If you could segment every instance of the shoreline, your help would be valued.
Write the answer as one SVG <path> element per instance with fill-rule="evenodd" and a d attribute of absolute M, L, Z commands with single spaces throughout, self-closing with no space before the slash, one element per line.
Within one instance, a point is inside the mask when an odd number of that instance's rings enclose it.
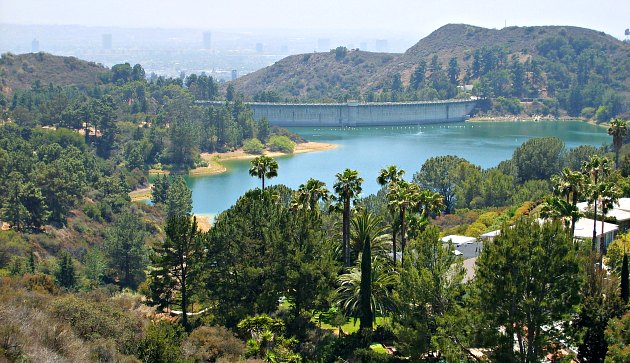
<path fill-rule="evenodd" d="M 194 177 L 215 175 L 227 172 L 228 168 L 222 164 L 223 161 L 238 160 L 250 160 L 261 155 L 246 154 L 241 148 L 237 150 L 225 153 L 201 153 L 201 158 L 208 163 L 208 167 L 201 167 L 189 170 L 188 175 Z M 338 148 L 338 144 L 332 144 L 316 142 L 304 142 L 296 145 L 293 153 L 272 152 L 264 151 L 262 155 L 273 157 L 280 157 L 311 152 L 315 152 L 331 150 Z M 147 187 L 134 190 L 129 193 L 132 203 L 151 199 L 151 193 L 152 183 Z M 169 175 L 168 171 L 150 169 L 148 175 Z"/>
<path fill-rule="evenodd" d="M 495 122 L 499 123 L 504 122 L 546 122 L 550 121 L 569 122 L 581 122 L 589 124 L 595 126 L 605 128 L 609 126 L 610 122 L 598 122 L 594 120 L 577 117 L 569 117 L 567 116 L 554 118 L 549 116 L 528 116 L 524 117 L 518 116 L 494 116 L 490 117 L 476 117 L 466 120 L 466 122 L 476 123 L 477 122 Z"/>

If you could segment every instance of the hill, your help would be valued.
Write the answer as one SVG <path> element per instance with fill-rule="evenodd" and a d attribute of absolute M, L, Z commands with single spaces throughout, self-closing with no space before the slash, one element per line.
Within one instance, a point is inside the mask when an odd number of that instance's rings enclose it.
<path fill-rule="evenodd" d="M 498 99 L 512 99 L 500 105 L 492 104 L 493 109 L 501 113 L 521 113 L 524 107 L 518 105 L 518 99 L 539 99 L 530 112 L 543 115 L 564 113 L 606 120 L 619 115 L 627 115 L 630 96 L 630 45 L 602 32 L 570 26 L 509 27 L 502 29 L 489 29 L 463 24 L 448 24 L 438 29 L 401 54 L 370 53 L 339 48 L 330 52 L 299 55 L 288 57 L 270 66 L 231 82 L 235 90 L 254 100 L 271 101 L 289 99 L 314 100 L 345 100 L 350 98 L 371 101 L 407 101 L 445 99 L 475 95 Z M 259 98 L 263 91 L 272 94 L 271 99 Z M 463 88 L 464 85 L 474 85 L 474 89 Z"/>
<path fill-rule="evenodd" d="M 348 50 L 343 46 L 325 53 L 313 53 L 290 56 L 283 59 L 268 67 L 240 78 L 232 82 L 236 91 L 252 99 L 256 98 L 265 101 L 271 101 L 289 99 L 324 99 L 346 94 L 350 97 L 357 97 L 363 82 L 399 56 L 399 54 L 375 53 L 357 50 Z"/>
<path fill-rule="evenodd" d="M 109 73 L 109 69 L 99 64 L 82 60 L 72 57 L 57 56 L 41 52 L 16 55 L 9 53 L 4 53 L 0 59 L 0 86 L 3 94 L 10 95 L 16 89 L 29 89 L 36 80 L 44 87 L 51 83 L 57 86 L 64 86 L 75 85 L 81 87 L 89 87 L 102 83 L 101 77 Z"/>
<path fill-rule="evenodd" d="M 509 60 L 514 54 L 522 62 L 531 57 L 555 58 L 562 61 L 577 57 L 585 51 L 591 49 L 603 52 L 610 61 L 612 67 L 611 75 L 619 77 L 626 87 L 630 87 L 630 78 L 627 73 L 630 66 L 630 45 L 602 32 L 578 27 L 566 26 L 549 26 L 509 27 L 498 30 L 462 24 L 448 24 L 436 30 L 410 48 L 393 62 L 386 65 L 368 81 L 366 85 L 375 85 L 385 82 L 397 73 L 401 74 L 404 84 L 408 85 L 412 72 L 423 59 L 429 62 L 433 55 L 437 55 L 439 61 L 445 66 L 453 56 L 459 61 L 460 77 L 465 76 L 466 71 L 472 69 L 475 51 L 480 49 L 501 48 Z M 617 74 L 622 72 L 625 66 L 625 74 Z"/>

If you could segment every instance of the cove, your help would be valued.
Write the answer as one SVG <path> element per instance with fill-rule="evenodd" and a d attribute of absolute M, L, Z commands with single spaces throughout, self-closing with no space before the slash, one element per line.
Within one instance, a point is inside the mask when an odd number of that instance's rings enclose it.
<path fill-rule="evenodd" d="M 409 181 L 429 157 L 444 155 L 457 155 L 484 168 L 496 166 L 499 162 L 511 158 L 514 150 L 529 138 L 555 136 L 564 141 L 567 149 L 583 145 L 600 146 L 611 143 L 611 139 L 604 128 L 578 121 L 545 121 L 541 122 L 473 122 L 392 127 L 332 128 L 293 128 L 289 130 L 311 141 L 338 144 L 339 148 L 328 151 L 308 153 L 277 158 L 279 166 L 277 177 L 265 182 L 269 184 L 284 184 L 294 189 L 312 177 L 325 182 L 330 191 L 335 180 L 335 174 L 347 168 L 356 169 L 364 180 L 362 196 L 378 192 L 379 187 L 376 180 L 379 169 L 394 164 L 406 171 L 405 178 Z M 193 194 L 193 213 L 214 216 L 234 204 L 238 198 L 250 189 L 260 187 L 260 180 L 248 175 L 249 161 L 244 159 L 225 162 L 228 172 L 212 176 L 186 177 Z"/>

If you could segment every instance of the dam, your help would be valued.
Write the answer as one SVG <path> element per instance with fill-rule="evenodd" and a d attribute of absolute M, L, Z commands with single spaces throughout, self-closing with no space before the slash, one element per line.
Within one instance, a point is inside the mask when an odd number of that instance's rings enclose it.
<path fill-rule="evenodd" d="M 265 117 L 271 125 L 286 127 L 351 127 L 374 126 L 416 125 L 433 123 L 458 122 L 466 120 L 475 106 L 477 100 L 447 100 L 443 101 L 411 102 L 360 103 L 355 101 L 343 103 L 274 103 L 248 102 L 244 103 L 252 109 L 255 121 Z M 220 105 L 225 104 L 220 102 L 206 102 L 212 105 Z"/>

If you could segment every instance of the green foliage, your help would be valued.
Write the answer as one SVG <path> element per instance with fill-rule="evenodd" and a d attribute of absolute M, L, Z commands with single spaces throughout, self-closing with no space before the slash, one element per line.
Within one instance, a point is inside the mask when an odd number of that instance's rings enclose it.
<path fill-rule="evenodd" d="M 131 211 L 124 211 L 116 220 L 113 225 L 104 232 L 106 236 L 104 249 L 107 253 L 108 259 L 108 266 L 115 281 L 119 281 L 121 288 L 127 288 L 136 289 L 141 282 L 145 280 L 145 273 L 148 263 L 148 254 L 145 244 L 146 233 L 143 223 L 139 220 L 138 216 Z"/>
<path fill-rule="evenodd" d="M 295 147 L 295 143 L 285 136 L 273 135 L 268 138 L 267 147 L 271 151 L 279 151 L 285 153 L 293 153 Z"/>
<path fill-rule="evenodd" d="M 605 362 L 615 363 L 616 362 L 622 362 L 630 360 L 630 350 L 627 348 L 630 347 L 630 336 L 627 331 L 630 331 L 630 312 L 626 312 L 621 318 L 611 320 L 605 332 L 608 345 L 608 351 L 606 354 Z"/>
<path fill-rule="evenodd" d="M 413 180 L 423 188 L 436 192 L 442 195 L 444 199 L 444 203 L 446 208 L 445 213 L 450 213 L 454 210 L 455 196 L 456 192 L 455 187 L 456 180 L 455 172 L 461 162 L 465 162 L 465 159 L 451 155 L 434 157 L 429 159 L 422 165 L 421 170 L 414 175 Z"/>
<path fill-rule="evenodd" d="M 139 343 L 137 353 L 138 358 L 143 362 L 149 363 L 177 363 L 182 362 L 180 344 L 184 335 L 182 330 L 177 326 L 167 322 L 151 323 L 147 328 L 144 337 Z"/>
<path fill-rule="evenodd" d="M 55 277 L 60 286 L 65 287 L 63 288 L 71 289 L 75 286 L 77 278 L 76 275 L 74 261 L 71 255 L 66 252 L 61 253 L 57 271 L 55 273 Z"/>
<path fill-rule="evenodd" d="M 189 329 L 187 311 L 196 291 L 194 288 L 202 259 L 201 245 L 196 220 L 188 215 L 176 215 L 168 218 L 165 230 L 167 238 L 153 249 L 150 277 L 150 303 L 163 309 L 176 301 L 181 308 L 182 325 L 185 329 Z"/>
<path fill-rule="evenodd" d="M 255 158 L 250 162 L 249 175 L 258 177 L 262 182 L 262 189 L 265 189 L 265 178 L 269 179 L 277 176 L 278 165 L 276 160 L 270 157 L 266 156 L 260 156 Z"/>
<path fill-rule="evenodd" d="M 547 137 L 543 138 L 535 138 L 527 141 L 515 150 L 512 159 L 516 169 L 516 175 L 517 179 L 520 183 L 533 179 L 548 179 L 553 175 L 560 171 L 562 159 L 564 155 L 564 144 L 560 139 L 553 137 Z"/>
<path fill-rule="evenodd" d="M 439 237 L 439 230 L 434 227 L 430 227 L 410 244 L 410 253 L 400 274 L 400 285 L 397 290 L 396 299 L 398 310 L 393 316 L 398 348 L 403 354 L 418 358 L 430 351 L 439 350 L 451 358 L 448 354 L 452 349 L 455 356 L 462 356 L 461 346 L 457 342 L 467 339 L 463 325 L 455 322 L 458 318 L 462 318 L 467 314 L 460 298 L 464 291 L 463 279 L 464 275 L 461 260 L 453 254 L 453 246 L 444 246 Z"/>
<path fill-rule="evenodd" d="M 192 210 L 192 192 L 188 187 L 185 180 L 182 176 L 176 176 L 167 188 L 166 195 L 166 201 L 165 199 L 167 217 L 169 218 L 177 216 L 189 216 Z"/>
<path fill-rule="evenodd" d="M 260 140 L 256 139 L 248 139 L 243 142 L 243 150 L 245 153 L 252 154 L 257 154 L 257 155 L 261 154 L 264 150 L 264 146 Z"/>
<path fill-rule="evenodd" d="M 568 231 L 558 222 L 540 224 L 536 221 L 521 219 L 512 227 L 504 227 L 492 243 L 486 243 L 477 262 L 476 281 L 479 297 L 479 310 L 483 312 L 487 323 L 496 329 L 500 326 L 505 327 L 505 338 L 499 341 L 509 355 L 527 362 L 537 362 L 545 353 L 545 346 L 549 335 L 560 333 L 550 330 L 541 330 L 542 325 L 552 326 L 554 322 L 566 319 L 566 315 L 572 313 L 579 300 L 578 290 L 579 284 L 579 268 L 576 248 Z M 512 338 L 516 333 L 519 343 L 519 352 L 513 352 L 514 342 Z M 521 343 L 527 339 L 527 346 Z"/>
<path fill-rule="evenodd" d="M 247 343 L 247 349 L 246 356 L 249 357 L 259 358 L 270 362 L 279 361 L 283 362 L 296 363 L 302 362 L 302 357 L 293 351 L 298 342 L 295 338 L 288 338 L 284 337 L 284 323 L 279 319 L 270 317 L 266 315 L 257 315 L 259 316 L 249 317 L 238 323 L 238 329 L 251 336 Z"/>

